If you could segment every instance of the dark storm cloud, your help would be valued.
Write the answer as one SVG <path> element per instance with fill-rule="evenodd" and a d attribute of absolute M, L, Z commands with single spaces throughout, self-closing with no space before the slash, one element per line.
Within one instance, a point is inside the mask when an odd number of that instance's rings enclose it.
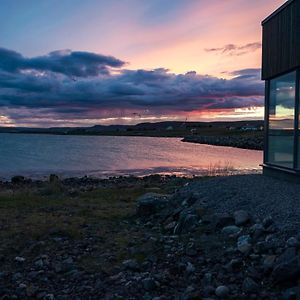
<path fill-rule="evenodd" d="M 125 63 L 122 61 L 111 56 L 106 56 L 89 52 L 65 50 L 58 51 L 54 51 L 44 56 L 29 58 L 24 57 L 20 54 L 14 51 L 2 48 L 0 48 L 0 70 L 11 72 L 29 71 L 52 72 L 63 74 L 69 76 L 80 77 L 97 76 L 100 74 L 109 74 L 109 68 L 117 68 L 122 67 Z"/>
<path fill-rule="evenodd" d="M 256 42 L 252 43 L 249 43 L 244 45 L 228 44 L 222 47 L 216 48 L 206 48 L 205 51 L 208 52 L 212 52 L 214 53 L 227 55 L 234 56 L 240 56 L 249 53 L 253 52 L 261 48 L 261 46 L 262 46 L 260 42 Z"/>
<path fill-rule="evenodd" d="M 183 74 L 174 74 L 163 68 L 151 70 L 128 70 L 119 68 L 117 73 L 113 75 L 99 76 L 102 71 L 102 67 L 121 67 L 124 63 L 112 57 L 80 52 L 52 52 L 48 56 L 26 59 L 21 55 L 15 52 L 2 49 L 0 53 L 0 106 L 15 110 L 12 118 L 16 118 L 17 110 L 27 109 L 38 110 L 64 117 L 68 114 L 75 117 L 81 113 L 81 117 L 91 118 L 97 113 L 119 110 L 149 110 L 155 114 L 167 114 L 186 111 L 218 109 L 232 109 L 263 105 L 263 98 L 264 88 L 260 78 L 260 73 L 258 69 L 248 69 L 236 71 L 230 74 L 234 78 L 228 79 L 199 75 L 193 71 Z M 34 65 L 34 71 L 24 71 L 32 70 Z M 42 70 L 46 72 L 38 72 Z"/>

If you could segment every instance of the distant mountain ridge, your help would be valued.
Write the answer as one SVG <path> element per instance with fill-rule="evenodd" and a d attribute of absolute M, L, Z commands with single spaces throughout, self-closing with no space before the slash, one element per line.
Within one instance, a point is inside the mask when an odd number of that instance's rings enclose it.
<path fill-rule="evenodd" d="M 238 129 L 247 126 L 254 127 L 258 127 L 263 126 L 264 122 L 261 120 L 254 120 L 252 121 L 240 121 L 200 122 L 190 122 L 174 121 L 170 121 L 151 123 L 141 123 L 134 125 L 96 125 L 89 127 L 57 127 L 43 128 L 21 127 L 0 127 L 0 133 L 32 133 L 55 134 L 105 134 L 110 132 L 113 133 L 147 131 L 181 131 L 194 128 L 227 128 L 232 127 Z"/>

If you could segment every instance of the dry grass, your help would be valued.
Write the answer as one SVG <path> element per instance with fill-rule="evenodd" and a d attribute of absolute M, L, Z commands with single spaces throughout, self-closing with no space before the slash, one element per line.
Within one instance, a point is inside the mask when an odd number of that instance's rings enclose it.
<path fill-rule="evenodd" d="M 81 193 L 76 197 L 66 196 L 62 189 L 55 186 L 48 185 L 40 189 L 33 191 L 26 188 L 20 189 L 14 191 L 8 190 L 4 190 L 0 191 L 0 258 L 4 256 L 11 261 L 16 256 L 26 252 L 28 245 L 32 242 L 49 240 L 49 237 L 54 235 L 65 236 L 76 241 L 82 238 L 86 235 L 85 225 L 89 224 L 94 226 L 98 232 L 96 232 L 104 238 L 110 238 L 115 240 L 119 247 L 123 247 L 126 242 L 126 238 L 116 235 L 112 238 L 111 234 L 123 219 L 127 218 L 135 212 L 135 199 L 140 195 L 147 191 L 143 188 L 128 188 L 124 189 L 114 188 L 109 189 L 103 188 L 88 192 Z"/>
<path fill-rule="evenodd" d="M 226 162 L 220 162 L 212 164 L 209 164 L 206 169 L 207 170 L 205 174 L 207 176 L 224 176 L 232 174 L 235 170 L 236 171 L 232 164 L 228 161 L 224 161 Z"/>

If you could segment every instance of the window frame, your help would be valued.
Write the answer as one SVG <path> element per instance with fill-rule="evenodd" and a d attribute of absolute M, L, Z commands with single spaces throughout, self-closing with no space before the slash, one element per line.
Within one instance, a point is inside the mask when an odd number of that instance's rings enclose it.
<path fill-rule="evenodd" d="M 300 131 L 299 124 L 300 124 L 299 120 L 300 114 L 299 116 L 300 108 L 299 109 L 300 101 L 300 68 L 296 68 L 284 73 L 280 74 L 265 81 L 265 111 L 264 115 L 265 119 L 264 149 L 263 161 L 264 165 L 289 170 L 298 171 L 300 174 L 300 162 L 298 162 L 300 155 L 298 152 L 300 137 L 299 139 Z M 283 166 L 269 162 L 269 129 L 270 131 L 269 124 L 270 100 L 270 96 L 271 80 L 275 79 L 293 72 L 296 72 L 295 93 L 294 121 L 294 135 L 293 161 L 292 163 L 293 167 L 289 167 Z"/>

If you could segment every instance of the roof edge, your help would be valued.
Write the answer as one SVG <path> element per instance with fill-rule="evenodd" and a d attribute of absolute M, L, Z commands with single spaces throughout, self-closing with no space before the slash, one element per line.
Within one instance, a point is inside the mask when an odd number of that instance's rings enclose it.
<path fill-rule="evenodd" d="M 278 14 L 293 2 L 296 0 L 289 0 L 282 5 L 270 15 L 267 17 L 262 21 L 262 25 L 263 25 L 269 21 L 271 19 Z"/>

